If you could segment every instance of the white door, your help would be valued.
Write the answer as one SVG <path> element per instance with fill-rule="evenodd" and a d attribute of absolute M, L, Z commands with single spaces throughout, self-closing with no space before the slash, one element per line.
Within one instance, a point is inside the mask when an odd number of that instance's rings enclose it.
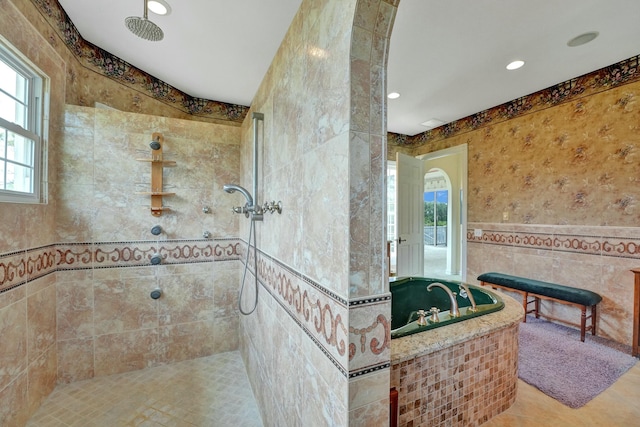
<path fill-rule="evenodd" d="M 424 273 L 424 202 L 423 161 L 397 152 L 396 157 L 397 176 L 396 181 L 396 211 L 397 277 L 417 276 L 421 277 Z"/>

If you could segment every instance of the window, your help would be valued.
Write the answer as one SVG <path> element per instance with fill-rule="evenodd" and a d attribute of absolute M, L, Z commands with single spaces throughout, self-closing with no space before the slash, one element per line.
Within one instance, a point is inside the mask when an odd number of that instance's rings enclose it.
<path fill-rule="evenodd" d="M 44 115 L 45 111 L 44 92 L 44 77 L 35 67 L 0 40 L 0 201 L 8 202 L 38 203 L 43 201 L 42 187 L 44 147 Z"/>
<path fill-rule="evenodd" d="M 392 242 L 395 241 L 395 217 L 396 211 L 395 207 L 396 201 L 395 183 L 396 173 L 396 166 L 394 161 L 388 161 L 387 164 L 387 239 Z"/>
<path fill-rule="evenodd" d="M 390 259 L 389 271 L 390 275 L 395 275 L 396 269 L 396 235 L 395 231 L 396 201 L 396 193 L 395 189 L 396 185 L 396 163 L 393 161 L 388 161 L 387 164 L 387 238 L 389 245 L 390 253 L 388 254 Z"/>

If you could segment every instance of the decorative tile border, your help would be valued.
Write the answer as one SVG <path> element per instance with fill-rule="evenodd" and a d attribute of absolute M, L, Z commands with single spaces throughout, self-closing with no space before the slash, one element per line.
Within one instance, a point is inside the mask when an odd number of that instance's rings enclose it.
<path fill-rule="evenodd" d="M 14 252 L 0 258 L 0 292 L 2 292 L 22 285 L 27 283 L 26 261 L 27 251 L 22 252 Z"/>
<path fill-rule="evenodd" d="M 258 251 L 258 276 L 261 284 L 340 371 L 346 377 L 355 377 L 389 367 L 390 344 L 390 322 L 386 316 L 390 303 L 390 294 L 364 298 L 349 301 L 264 253 Z M 151 266 L 151 257 L 157 253 L 163 258 L 162 265 L 182 264 L 236 260 L 245 261 L 246 243 L 238 239 L 217 239 L 213 240 L 180 240 L 79 243 L 61 243 L 0 255 L 0 293 L 23 285 L 30 281 L 57 271 L 62 271 Z M 249 257 L 251 270 L 255 271 L 252 257 Z"/>
<path fill-rule="evenodd" d="M 341 372 L 346 377 L 354 377 L 378 371 L 389 367 L 390 353 L 390 323 L 385 314 L 390 308 L 390 294 L 348 301 L 331 291 L 266 254 L 258 250 L 258 280 L 263 287 Z M 250 270 L 254 273 L 252 257 L 249 257 Z"/>
<path fill-rule="evenodd" d="M 53 245 L 28 250 L 26 254 L 26 277 L 27 281 L 35 280 L 48 274 L 55 270 L 57 263 L 57 258 L 55 248 Z M 2 287 L 1 280 L 0 282 L 0 290 Z"/>
<path fill-rule="evenodd" d="M 350 371 L 349 376 L 350 379 L 360 377 L 360 376 L 376 372 L 385 369 L 389 368 L 391 366 L 390 362 L 386 362 L 378 365 L 366 368 L 358 369 L 359 370 Z"/>
<path fill-rule="evenodd" d="M 640 259 L 640 237 L 619 237 L 617 230 L 601 230 L 596 235 L 571 233 L 567 231 L 559 231 L 549 230 L 547 226 L 540 226 L 540 233 L 532 230 L 536 226 L 526 225 L 527 231 L 505 230 L 498 224 L 494 224 L 495 229 L 484 229 L 481 236 L 474 236 L 474 231 L 470 226 L 467 232 L 467 242 L 510 246 L 543 250 L 615 257 L 623 258 Z M 507 227 L 514 228 L 514 224 Z"/>
<path fill-rule="evenodd" d="M 352 378 L 378 371 L 389 367 L 391 348 L 391 337 L 390 333 L 391 323 L 388 316 L 391 310 L 391 294 L 386 294 L 351 300 L 349 304 L 349 332 L 350 336 L 349 353 L 349 376 Z"/>
<path fill-rule="evenodd" d="M 262 285 L 323 352 L 340 371 L 343 375 L 347 376 L 348 324 L 348 309 L 345 300 L 339 297 L 334 293 L 275 259 L 259 251 L 258 264 L 258 278 Z"/>
<path fill-rule="evenodd" d="M 57 271 L 144 266 L 150 266 L 152 254 L 159 253 L 163 259 L 162 265 L 223 261 L 239 259 L 238 248 L 241 242 L 237 239 L 216 239 L 214 240 L 184 240 L 84 243 L 61 243 L 0 255 L 0 293 L 27 283 L 27 282 Z"/>

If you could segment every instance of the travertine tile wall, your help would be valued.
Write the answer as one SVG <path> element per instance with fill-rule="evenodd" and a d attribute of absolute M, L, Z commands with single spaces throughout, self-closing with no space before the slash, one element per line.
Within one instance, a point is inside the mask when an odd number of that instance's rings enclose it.
<path fill-rule="evenodd" d="M 54 274 L 33 280 L 21 286 L 0 294 L 0 335 L 3 343 L 0 347 L 0 425 L 15 426 L 24 425 L 30 416 L 37 410 L 41 403 L 55 387 L 57 378 L 57 362 L 55 296 L 56 282 Z"/>
<path fill-rule="evenodd" d="M 288 135 L 291 151 L 275 147 L 263 154 L 262 167 L 271 159 L 287 160 L 270 170 L 282 190 L 290 190 L 289 182 L 301 183 L 299 197 L 292 198 L 289 222 L 258 239 L 272 244 L 264 254 L 266 261 L 298 278 L 303 288 L 317 289 L 317 301 L 327 301 L 319 312 L 290 317 L 298 325 L 293 334 L 311 334 L 300 342 L 314 349 L 306 354 L 319 359 L 305 366 L 317 366 L 321 374 L 310 372 L 313 378 L 322 378 L 332 396 L 309 409 L 329 423 L 346 424 L 348 401 L 346 382 L 350 370 L 362 374 L 372 366 L 385 376 L 385 362 L 388 358 L 388 306 L 382 262 L 370 270 L 366 257 L 382 258 L 383 244 L 369 252 L 368 244 L 383 233 L 382 226 L 368 231 L 369 223 L 384 224 L 382 204 L 383 178 L 384 117 L 380 97 L 384 91 L 382 58 L 393 12 L 389 2 L 362 1 L 357 5 L 361 31 L 351 38 L 352 19 L 357 4 L 305 4 L 304 17 L 293 24 L 303 41 L 294 41 L 281 51 L 309 49 L 292 68 L 285 60 L 275 66 L 266 78 L 279 87 L 268 103 L 278 125 L 267 130 L 275 138 Z M 15 245 L 42 262 L 37 273 L 60 279 L 56 332 L 60 334 L 60 379 L 64 382 L 186 357 L 178 354 L 171 360 L 171 339 L 162 343 L 162 327 L 199 324 L 201 313 L 164 312 L 160 302 L 143 301 L 145 294 L 133 283 L 153 286 L 179 280 L 189 276 L 218 275 L 200 264 L 187 271 L 144 266 L 144 260 L 156 249 L 174 263 L 215 260 L 236 259 L 242 251 L 237 240 L 215 239 L 210 245 L 197 239 L 206 227 L 216 236 L 228 225 L 237 229 L 237 219 L 228 216 L 229 223 L 198 220 L 182 213 L 193 207 L 178 194 L 170 202 L 177 212 L 159 220 L 167 232 L 160 241 L 148 240 L 143 196 L 132 194 L 149 177 L 131 169 L 143 133 L 165 119 L 149 116 L 143 131 L 136 128 L 135 121 L 116 112 L 98 112 L 92 120 L 90 109 L 66 115 L 65 132 L 71 143 L 55 148 L 64 159 L 61 171 L 53 176 L 61 182 L 52 188 L 58 208 L 47 218 L 58 232 L 41 247 Z M 95 101 L 132 111 L 161 112 L 165 116 L 182 117 L 149 97 L 135 93 L 114 80 L 104 81 L 75 61 L 93 52 L 78 36 L 57 5 L 24 0 L 4 1 L 16 7 L 25 25 L 44 35 L 52 49 L 68 63 L 66 96 L 74 104 L 91 104 Z M 193 161 L 181 176 L 167 169 L 167 184 L 190 190 L 194 200 L 205 201 L 212 195 L 197 186 L 207 178 L 188 173 L 203 166 Z M 371 400 L 355 397 L 364 423 L 372 413 L 377 420 L 386 418 L 387 382 Z M 211 156 L 229 164 L 243 157 L 243 170 L 250 171 L 246 145 L 244 154 L 190 152 L 193 160 Z M 353 101 L 346 97 L 351 76 L 348 70 L 352 59 L 359 63 L 357 85 L 352 90 Z M 132 298 L 148 315 L 140 319 L 129 315 L 133 301 L 114 298 L 116 292 Z M 356 309 L 363 328 L 349 326 L 349 305 Z M 232 119 L 243 112 L 219 105 L 220 117 Z M 305 229 L 290 245 L 281 245 L 281 235 Z M 116 364 L 105 349 L 109 347 L 127 349 Z M 360 349 L 376 349 L 354 365 L 348 363 Z M 375 116 L 375 139 L 369 139 L 367 125 L 371 113 Z M 108 162 L 119 154 L 125 153 L 117 174 Z M 375 182 L 367 188 L 353 187 L 355 178 Z M 214 283 L 214 312 L 222 318 L 230 313 L 226 308 L 217 309 Z M 110 310 L 125 311 L 120 322 L 111 321 Z M 241 140 L 248 141 L 252 130 L 246 120 Z M 363 60 L 368 49 L 372 49 L 372 69 Z M 272 305 L 289 299 L 275 291 Z M 218 121 L 217 116 L 203 111 L 202 120 Z M 221 307 L 230 307 L 228 293 L 221 296 Z M 289 76 L 297 82 L 296 91 L 288 91 Z M 336 187 L 334 176 L 352 176 Z M 344 378 L 344 387 L 335 387 L 335 377 Z M 311 101 L 306 109 L 298 109 L 300 100 Z M 277 194 L 264 194 L 263 200 L 281 198 Z M 220 182 L 236 181 L 237 176 L 227 175 Z M 313 379 L 306 384 L 313 393 L 317 390 Z M 350 191 L 359 191 L 357 199 L 350 202 Z M 366 409 L 369 402 L 377 402 L 375 411 Z M 350 58 L 351 44 L 357 46 L 357 53 Z M 136 135 L 122 138 L 121 130 Z M 370 99 L 371 88 L 377 88 L 376 96 Z M 181 336 L 196 335 L 193 328 Z M 185 155 L 175 147 L 174 156 Z M 351 120 L 358 120 L 358 126 L 349 126 Z M 140 205 L 139 214 L 129 208 Z M 70 359 L 82 362 L 70 367 Z M 258 109 L 270 116 L 268 107 Z M 291 159 L 281 154 L 297 153 Z M 17 257 L 9 253 L 7 263 Z M 308 98 L 310 88 L 317 92 Z M 379 296 L 369 300 L 370 292 Z M 357 332 L 349 337 L 349 328 Z M 118 123 L 115 133 L 111 124 Z"/>
<path fill-rule="evenodd" d="M 267 215 L 262 223 L 257 224 L 258 247 L 267 257 L 262 280 L 269 285 L 273 276 L 280 277 L 275 288 L 261 287 L 257 315 L 242 318 L 242 352 L 266 425 L 295 425 L 307 420 L 318 425 L 347 425 L 347 334 L 331 339 L 340 312 L 344 329 L 349 327 L 347 314 L 349 239 L 348 214 L 348 179 L 335 179 L 345 175 L 348 168 L 348 126 L 349 104 L 344 92 L 349 80 L 348 53 L 350 25 L 344 17 L 353 15 L 353 2 L 303 2 L 253 102 L 251 110 L 265 114 L 263 137 L 261 141 L 260 184 L 258 200 L 281 200 L 284 206 L 282 215 Z M 242 157 L 243 185 L 251 189 L 251 122 L 247 119 L 244 124 Z M 330 323 L 326 335 L 315 330 L 326 321 Z M 318 298 L 323 309 L 319 312 L 313 310 Z M 342 344 L 341 351 L 331 343 L 334 339 Z M 307 311 L 297 315 L 296 305 Z"/>
<path fill-rule="evenodd" d="M 0 425 L 23 425 L 44 399 L 55 388 L 57 363 L 55 309 L 55 275 L 41 276 L 41 271 L 48 270 L 47 261 L 36 266 L 37 255 L 30 258 L 27 249 L 45 247 L 55 241 L 56 203 L 55 182 L 58 158 L 55 152 L 49 155 L 48 171 L 45 179 L 49 186 L 49 203 L 36 205 L 10 204 L 6 203 L 0 204 L 0 254 L 10 254 L 2 257 L 0 272 L 0 291 L 13 288 L 0 294 L 0 384 Z M 49 147 L 54 147 L 60 143 L 65 90 L 65 63 L 11 1 L 1 0 L 0 5 L 0 36 L 24 54 L 43 72 L 51 79 L 50 108 L 47 126 Z"/>
<path fill-rule="evenodd" d="M 67 106 L 63 141 L 60 147 L 58 219 L 58 251 L 63 261 L 58 268 L 71 271 L 58 273 L 57 296 L 58 373 L 60 382 L 68 382 L 158 365 L 235 349 L 238 345 L 236 295 L 239 268 L 236 261 L 217 262 L 215 250 L 221 247 L 219 239 L 237 236 L 237 219 L 230 214 L 234 200 L 222 190 L 223 183 L 237 181 L 239 170 L 239 127 L 195 122 L 101 109 Z M 150 191 L 150 164 L 136 159 L 150 159 L 152 152 L 149 144 L 153 132 L 162 133 L 164 159 L 175 161 L 176 165 L 163 169 L 165 191 L 176 193 L 165 197 L 163 203 L 172 208 L 158 217 L 151 215 L 149 194 L 139 194 Z M 150 257 L 155 250 L 164 258 L 163 265 L 150 266 Z M 161 288 L 164 296 L 157 300 L 150 299 L 150 291 Z M 163 232 L 158 236 L 151 235 L 151 227 L 161 225 Z M 211 232 L 211 239 L 202 238 L 203 231 Z M 203 213 L 204 206 L 210 207 L 210 214 Z"/>
<path fill-rule="evenodd" d="M 258 272 L 263 283 L 257 316 L 243 318 L 242 348 L 246 364 L 254 372 L 250 375 L 267 424 L 289 425 L 312 419 L 319 425 L 383 425 L 388 417 L 389 352 L 388 327 L 390 307 L 384 268 L 384 181 L 385 174 L 384 63 L 389 33 L 396 7 L 391 1 L 354 1 L 346 2 L 304 1 L 252 104 L 252 111 L 265 114 L 259 165 L 259 200 L 282 200 L 284 208 L 283 215 L 268 216 L 257 225 L 258 247 L 262 252 Z M 251 187 L 251 121 L 246 119 L 243 126 L 243 186 Z M 286 366 L 289 372 L 303 372 L 295 381 L 280 372 Z M 282 337 L 274 336 L 274 328 L 286 331 Z M 350 383 L 349 377 L 358 378 L 360 387 Z M 376 387 L 361 387 L 367 380 Z M 248 228 L 245 222 L 241 227 L 246 234 Z"/>

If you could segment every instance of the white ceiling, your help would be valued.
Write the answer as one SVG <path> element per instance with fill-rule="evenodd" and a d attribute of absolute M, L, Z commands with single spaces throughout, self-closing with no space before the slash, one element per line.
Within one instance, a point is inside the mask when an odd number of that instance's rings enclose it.
<path fill-rule="evenodd" d="M 447 123 L 640 54 L 640 0 L 401 0 L 392 34 L 388 67 L 388 90 L 401 93 L 401 98 L 388 101 L 388 131 L 410 135 L 428 130 L 419 123 L 437 118 Z M 102 3 L 83 0 L 59 0 L 83 38 L 192 96 L 248 106 L 265 74 L 302 0 L 167 0 L 173 9 L 170 15 L 158 16 L 149 11 L 149 18 L 163 29 L 166 38 L 159 42 L 145 41 L 130 33 L 123 22 L 127 16 L 143 16 L 144 0 L 110 0 Z M 571 38 L 589 31 L 598 31 L 601 35 L 589 44 L 572 48 L 565 45 Z M 520 70 L 508 72 L 504 66 L 513 59 L 523 59 L 527 63 Z"/>

